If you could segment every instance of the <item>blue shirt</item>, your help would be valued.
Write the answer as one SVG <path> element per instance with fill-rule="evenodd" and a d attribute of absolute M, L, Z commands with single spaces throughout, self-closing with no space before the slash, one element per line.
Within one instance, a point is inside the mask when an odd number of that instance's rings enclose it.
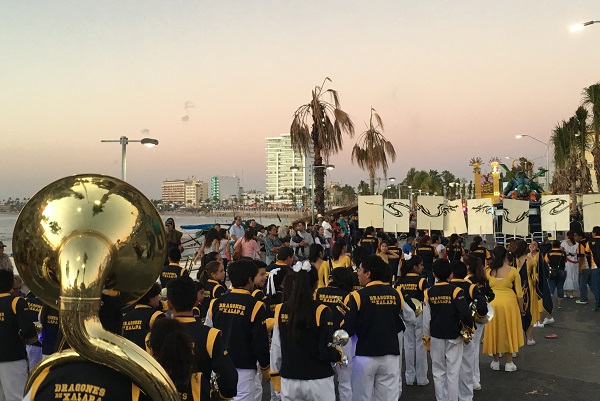
<path fill-rule="evenodd" d="M 412 253 L 414 249 L 407 241 L 402 247 L 402 251 L 406 254 Z"/>

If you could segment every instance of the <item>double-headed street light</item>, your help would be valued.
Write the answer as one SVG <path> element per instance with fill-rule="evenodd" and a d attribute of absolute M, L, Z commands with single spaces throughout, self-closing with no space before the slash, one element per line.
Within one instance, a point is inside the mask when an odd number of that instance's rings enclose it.
<path fill-rule="evenodd" d="M 122 146 L 122 158 L 121 179 L 126 182 L 126 147 L 129 142 L 138 142 L 148 147 L 153 147 L 159 144 L 159 142 L 157 139 L 149 138 L 144 138 L 140 140 L 133 140 L 129 139 L 125 136 L 121 136 L 119 140 L 101 140 L 101 142 L 119 142 Z"/>
<path fill-rule="evenodd" d="M 308 169 L 311 177 L 311 221 L 314 226 L 314 216 L 315 218 L 314 209 L 314 183 L 315 175 L 314 173 L 316 169 L 325 169 L 329 171 L 333 170 L 336 166 L 329 164 L 325 165 L 318 165 L 300 166 L 294 165 L 289 169 L 293 172 L 297 172 L 301 169 Z"/>
<path fill-rule="evenodd" d="M 570 27 L 571 32 L 573 32 L 580 31 L 584 29 L 584 27 L 597 23 L 600 23 L 600 21 L 596 21 L 592 20 L 593 21 L 589 21 L 582 23 L 576 24 Z"/>
<path fill-rule="evenodd" d="M 546 182 L 546 186 L 545 191 L 549 191 L 549 181 L 550 167 L 549 158 L 550 142 L 547 143 L 540 140 L 530 135 L 524 134 L 522 135 L 515 135 L 516 140 L 517 139 L 522 139 L 523 137 L 527 137 L 536 141 L 546 146 L 547 171 L 545 174 Z"/>

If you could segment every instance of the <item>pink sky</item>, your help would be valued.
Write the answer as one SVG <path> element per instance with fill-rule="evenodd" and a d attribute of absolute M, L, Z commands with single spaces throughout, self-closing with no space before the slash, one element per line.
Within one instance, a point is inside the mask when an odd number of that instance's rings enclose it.
<path fill-rule="evenodd" d="M 28 197 L 47 184 L 66 175 L 90 172 L 120 176 L 121 151 L 118 144 L 100 143 L 100 139 L 141 139 L 146 128 L 161 144 L 150 150 L 134 143 L 128 146 L 128 181 L 152 198 L 160 198 L 160 181 L 194 176 L 207 181 L 212 175 L 241 175 L 244 188 L 265 190 L 265 138 L 288 132 L 293 110 L 310 99 L 310 90 L 327 76 L 333 80 L 330 86 L 339 91 L 343 109 L 353 117 L 359 135 L 365 128 L 371 105 L 379 112 L 399 156 L 388 174 L 402 179 L 409 168 L 447 170 L 471 180 L 468 160 L 472 157 L 528 156 L 545 167 L 545 146 L 529 139 L 515 140 L 514 134 L 528 134 L 547 142 L 555 123 L 571 116 L 580 103 L 582 88 L 599 81 L 600 54 L 593 52 L 600 40 L 600 23 L 574 35 L 567 30 L 570 24 L 600 18 L 600 4 L 597 0 L 464 1 L 395 1 L 372 2 L 322 1 L 287 2 L 181 1 L 60 1 L 49 3 L 12 2 L 0 4 L 0 132 L 3 166 L 0 197 Z M 350 163 L 350 153 L 356 139 L 345 138 L 344 151 L 331 160 L 337 166 L 328 179 L 355 186 L 368 175 Z M 187 122 L 183 122 L 185 101 L 194 102 Z"/>

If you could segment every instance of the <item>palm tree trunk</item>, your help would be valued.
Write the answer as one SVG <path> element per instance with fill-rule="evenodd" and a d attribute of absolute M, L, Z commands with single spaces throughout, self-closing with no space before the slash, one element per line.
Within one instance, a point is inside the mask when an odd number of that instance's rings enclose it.
<path fill-rule="evenodd" d="M 325 211 L 324 206 L 325 169 L 321 167 L 322 168 L 313 168 L 314 180 L 314 203 L 317 213 L 324 214 Z M 314 166 L 323 166 L 323 159 L 321 153 L 321 144 L 315 139 L 317 138 L 316 127 L 313 126 L 313 130 L 312 137 L 313 135 L 314 158 Z"/>
<path fill-rule="evenodd" d="M 600 143 L 596 142 L 592 150 L 593 161 L 596 183 L 597 186 L 600 186 Z M 593 187 L 592 190 L 593 192 Z"/>
<path fill-rule="evenodd" d="M 370 184 L 369 182 L 370 190 L 370 194 L 373 195 L 376 193 L 374 191 L 375 187 L 375 179 L 374 175 L 370 174 L 369 173 Z"/>

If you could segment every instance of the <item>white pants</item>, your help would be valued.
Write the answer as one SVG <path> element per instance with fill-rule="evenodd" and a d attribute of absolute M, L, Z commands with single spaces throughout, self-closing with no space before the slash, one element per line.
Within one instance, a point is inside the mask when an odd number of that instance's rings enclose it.
<path fill-rule="evenodd" d="M 262 383 L 262 374 L 258 368 L 255 375 L 255 394 L 254 401 L 261 401 L 262 399 L 263 392 Z"/>
<path fill-rule="evenodd" d="M 344 355 L 348 357 L 349 364 L 346 368 L 339 364 L 334 364 L 334 369 L 337 375 L 339 397 L 339 401 L 352 401 L 352 387 L 351 383 L 352 369 L 352 352 L 353 346 L 351 338 L 348 343 L 344 346 L 342 348 Z"/>
<path fill-rule="evenodd" d="M 476 350 L 473 355 L 473 383 L 480 383 L 480 372 L 479 361 L 481 350 L 481 341 L 484 331 L 485 325 L 480 324 L 476 324 L 476 330 L 472 337 L 472 341 L 471 342 L 476 344 Z"/>
<path fill-rule="evenodd" d="M 19 401 L 22 399 L 27 377 L 27 361 L 24 359 L 20 360 L 7 362 L 0 362 L 0 401 Z"/>
<path fill-rule="evenodd" d="M 461 337 L 454 339 L 448 340 L 431 337 L 430 346 L 430 352 L 432 363 L 432 370 L 434 381 L 436 401 L 458 401 L 458 389 L 459 385 L 458 381 L 463 351 L 463 342 Z"/>
<path fill-rule="evenodd" d="M 281 401 L 317 401 L 321 400 L 326 401 L 330 401 L 335 400 L 335 393 L 333 376 L 327 378 L 311 380 L 302 380 L 281 378 Z"/>
<path fill-rule="evenodd" d="M 424 346 L 422 338 L 423 326 L 423 316 L 422 314 L 416 318 L 415 324 L 406 324 L 406 328 L 404 334 L 404 347 L 406 367 L 405 376 L 407 383 L 414 383 L 416 378 L 417 384 L 423 384 L 427 383 L 428 364 L 427 359 L 427 352 Z"/>
<path fill-rule="evenodd" d="M 399 396 L 400 382 L 399 359 L 399 355 L 386 355 L 378 357 L 354 356 L 353 360 L 352 377 L 353 401 L 383 401 L 398 400 Z"/>
<path fill-rule="evenodd" d="M 398 359 L 399 369 L 398 371 L 399 373 L 398 383 L 399 389 L 398 397 L 399 399 L 402 393 L 402 377 L 401 373 L 402 371 L 403 349 L 404 337 L 405 331 L 402 331 L 398 333 L 399 350 L 400 354 Z"/>
<path fill-rule="evenodd" d="M 233 398 L 233 400 L 238 401 L 254 401 L 255 398 L 256 388 L 255 378 L 256 374 L 256 369 L 236 369 L 238 374 L 237 393 L 236 397 Z"/>
<path fill-rule="evenodd" d="M 478 354 L 479 348 L 479 343 L 476 342 L 475 336 L 473 336 L 471 342 L 463 346 L 463 351 L 462 362 L 460 366 L 459 379 L 459 401 L 473 401 L 473 390 L 474 380 L 473 365 L 475 358 L 474 354 Z"/>
<path fill-rule="evenodd" d="M 40 346 L 33 345 L 29 344 L 31 345 L 26 345 L 27 354 L 28 370 L 30 372 L 32 372 L 35 367 L 42 359 L 42 347 Z"/>

